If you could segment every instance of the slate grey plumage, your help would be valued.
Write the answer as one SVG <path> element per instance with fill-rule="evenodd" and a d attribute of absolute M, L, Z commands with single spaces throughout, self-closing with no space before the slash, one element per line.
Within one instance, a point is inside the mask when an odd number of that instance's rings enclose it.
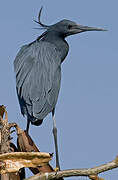
<path fill-rule="evenodd" d="M 69 46 L 65 39 L 68 36 L 79 33 L 87 31 L 104 31 L 104 29 L 95 28 L 86 26 L 78 25 L 74 22 L 67 20 L 63 20 L 53 25 L 48 26 L 41 23 L 40 19 L 42 8 L 39 13 L 38 22 L 36 21 L 42 28 L 47 30 L 33 42 L 27 45 L 23 46 L 17 55 L 14 62 L 14 68 L 16 76 L 16 88 L 22 114 L 27 116 L 28 123 L 27 124 L 27 130 L 28 132 L 30 122 L 35 125 L 40 125 L 45 117 L 46 117 L 48 113 L 52 112 L 53 117 L 54 116 L 54 112 L 57 101 L 60 88 L 61 78 L 61 64 L 67 55 L 68 54 Z M 52 124 L 54 125 L 53 130 L 55 138 L 56 154 L 58 160 L 58 154 L 57 141 L 56 132 L 57 132 L 55 119 Z M 57 165 L 59 168 L 59 162 L 57 159 Z"/>
<path fill-rule="evenodd" d="M 61 75 L 61 63 L 62 59 L 64 59 L 67 54 L 68 50 L 68 48 L 66 48 L 64 53 L 61 56 L 61 51 L 59 51 L 57 47 L 52 43 L 48 42 L 43 39 L 38 41 L 35 41 L 33 44 L 29 45 L 23 46 L 18 54 L 15 59 L 14 64 L 16 76 L 16 86 L 19 100 L 22 114 L 24 115 L 26 114 L 29 120 L 33 122 L 37 119 L 44 119 L 47 114 L 52 111 L 56 104 L 60 87 Z"/>

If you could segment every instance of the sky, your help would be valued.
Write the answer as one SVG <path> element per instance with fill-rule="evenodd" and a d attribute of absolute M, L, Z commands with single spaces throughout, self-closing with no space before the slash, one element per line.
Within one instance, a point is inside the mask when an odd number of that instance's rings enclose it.
<path fill-rule="evenodd" d="M 53 0 L 49 1 L 45 0 L 22 0 L 18 1 L 14 0 L 10 1 L 5 0 L 1 0 L 0 5 L 0 50 L 0 104 L 7 106 L 9 121 L 18 123 L 24 130 L 26 126 L 26 119 L 21 114 L 15 88 L 15 76 L 13 66 L 13 62 L 21 46 L 31 42 L 41 35 L 42 31 L 35 29 L 38 25 L 32 21 L 37 20 L 38 12 L 43 4 L 42 22 L 49 25 L 57 22 L 65 18 L 74 21 L 79 24 L 86 25 L 108 29 L 108 32 L 90 32 L 82 33 L 77 35 L 71 36 L 66 39 L 69 44 L 70 48 L 68 55 L 62 65 L 62 76 L 61 87 L 55 114 L 57 123 L 58 133 L 59 152 L 60 158 L 61 169 L 86 168 L 97 166 L 113 160 L 118 154 L 118 146 L 117 142 L 118 132 L 118 54 L 118 23 L 117 19 L 118 15 L 118 1 L 116 0 L 111 1 L 105 0 L 77 0 L 73 1 L 71 0 L 57 1 Z M 45 119 L 43 123 L 40 127 L 30 127 L 30 134 L 33 139 L 42 152 L 54 152 L 54 145 L 52 131 L 52 118 L 50 113 Z M 118 169 L 113 170 L 99 175 L 108 180 L 116 180 L 118 176 Z M 51 163 L 54 168 L 55 166 L 55 155 Z M 83 180 L 89 178 L 82 177 L 78 178 Z M 28 170 L 27 172 L 28 176 L 32 175 Z"/>

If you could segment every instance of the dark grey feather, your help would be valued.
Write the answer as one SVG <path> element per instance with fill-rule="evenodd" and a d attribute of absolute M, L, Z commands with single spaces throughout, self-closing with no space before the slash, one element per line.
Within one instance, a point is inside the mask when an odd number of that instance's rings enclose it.
<path fill-rule="evenodd" d="M 32 44 L 23 46 L 17 56 L 14 62 L 14 67 L 16 75 L 16 86 L 22 113 L 24 115 L 25 113 L 28 117 L 28 115 L 37 119 L 42 119 L 50 112 L 55 108 L 59 92 L 60 87 L 61 75 L 61 62 L 62 60 L 60 55 L 60 51 L 58 51 L 55 45 L 46 41 L 36 41 Z"/>

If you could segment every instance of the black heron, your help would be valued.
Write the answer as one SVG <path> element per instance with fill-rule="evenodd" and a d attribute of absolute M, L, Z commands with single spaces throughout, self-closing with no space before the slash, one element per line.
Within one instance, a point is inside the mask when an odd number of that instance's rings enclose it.
<path fill-rule="evenodd" d="M 28 133 L 30 123 L 37 126 L 42 124 L 43 120 L 48 114 L 48 113 L 52 112 L 53 124 L 53 132 L 55 145 L 56 155 L 56 165 L 60 170 L 59 162 L 57 142 L 57 133 L 56 122 L 54 116 L 55 108 L 57 101 L 60 88 L 61 76 L 61 64 L 64 60 L 67 55 L 69 50 L 69 46 L 65 38 L 68 36 L 79 33 L 87 31 L 105 31 L 104 29 L 85 26 L 81 25 L 77 25 L 75 22 L 68 20 L 64 19 L 57 23 L 49 26 L 41 23 L 40 19 L 42 8 L 39 10 L 38 22 L 36 21 L 40 26 L 40 28 L 46 31 L 33 42 L 29 44 L 22 47 L 16 57 L 14 63 L 14 67 L 16 75 L 16 85 L 17 93 L 21 110 L 21 113 L 27 117 L 27 127 L 26 129 Z"/>

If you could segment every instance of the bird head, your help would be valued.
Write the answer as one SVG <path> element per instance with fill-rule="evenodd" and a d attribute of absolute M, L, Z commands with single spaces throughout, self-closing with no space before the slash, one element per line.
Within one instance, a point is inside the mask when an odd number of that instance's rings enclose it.
<path fill-rule="evenodd" d="M 87 31 L 106 31 L 105 29 L 93 27 L 85 26 L 77 24 L 75 22 L 68 20 L 65 19 L 55 24 L 50 27 L 50 30 L 57 31 L 55 32 L 61 33 L 59 34 L 65 37 L 76 34 Z"/>
<path fill-rule="evenodd" d="M 40 19 L 42 8 L 41 8 L 39 12 L 38 21 L 34 21 L 37 23 L 42 27 L 39 29 L 46 29 L 48 33 L 49 32 L 53 32 L 54 34 L 54 32 L 60 36 L 63 36 L 64 38 L 71 35 L 77 34 L 82 32 L 91 31 L 106 31 L 105 29 L 93 27 L 85 26 L 77 24 L 75 22 L 68 20 L 65 19 L 58 22 L 58 23 L 48 26 L 50 25 L 46 25 L 42 23 L 41 23 Z"/>

